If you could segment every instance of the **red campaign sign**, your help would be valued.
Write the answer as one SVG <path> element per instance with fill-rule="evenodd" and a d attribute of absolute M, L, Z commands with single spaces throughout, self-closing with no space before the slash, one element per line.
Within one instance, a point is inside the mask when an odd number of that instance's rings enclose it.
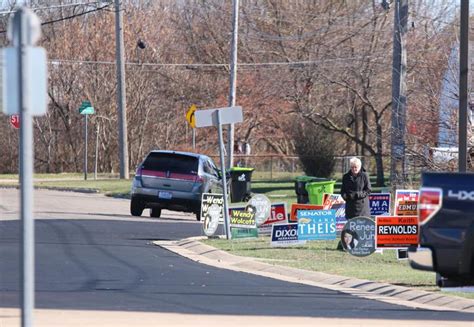
<path fill-rule="evenodd" d="M 396 190 L 394 213 L 395 216 L 417 216 L 417 207 L 419 194 L 419 190 Z"/>
<path fill-rule="evenodd" d="M 289 223 L 296 223 L 298 222 L 297 215 L 299 210 L 316 210 L 323 209 L 323 205 L 305 204 L 292 203 L 291 206 L 291 213 L 289 219 Z"/>
<path fill-rule="evenodd" d="M 287 223 L 286 206 L 286 204 L 282 203 L 273 203 L 271 206 L 271 210 L 270 215 L 264 223 L 263 225 L 269 225 L 279 223 Z"/>
<path fill-rule="evenodd" d="M 20 119 L 19 115 L 11 115 L 10 118 L 10 122 L 11 126 L 15 128 L 15 129 L 19 129 L 20 127 Z"/>
<path fill-rule="evenodd" d="M 405 248 L 411 246 L 417 246 L 419 241 L 418 218 L 417 216 L 376 216 L 376 248 Z"/>

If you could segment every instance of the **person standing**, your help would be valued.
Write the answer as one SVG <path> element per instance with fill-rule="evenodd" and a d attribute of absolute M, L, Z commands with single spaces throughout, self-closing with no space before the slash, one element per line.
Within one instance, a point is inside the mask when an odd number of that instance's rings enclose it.
<path fill-rule="evenodd" d="M 350 159 L 350 171 L 349 171 L 343 175 L 341 191 L 341 195 L 345 201 L 345 215 L 348 220 L 355 217 L 362 216 L 370 217 L 369 195 L 371 192 L 371 184 L 368 175 L 362 165 L 360 159 L 354 157 Z"/>

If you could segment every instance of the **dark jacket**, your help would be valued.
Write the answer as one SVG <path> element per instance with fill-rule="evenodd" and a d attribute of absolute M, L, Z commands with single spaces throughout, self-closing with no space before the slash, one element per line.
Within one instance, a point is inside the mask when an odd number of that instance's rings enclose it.
<path fill-rule="evenodd" d="M 358 174 L 355 177 L 350 171 L 343 175 L 341 194 L 344 200 L 346 201 L 345 210 L 346 219 L 348 219 L 359 216 L 363 216 L 370 217 L 370 213 L 369 200 L 368 196 L 371 192 L 371 187 L 369 177 L 362 167 Z"/>

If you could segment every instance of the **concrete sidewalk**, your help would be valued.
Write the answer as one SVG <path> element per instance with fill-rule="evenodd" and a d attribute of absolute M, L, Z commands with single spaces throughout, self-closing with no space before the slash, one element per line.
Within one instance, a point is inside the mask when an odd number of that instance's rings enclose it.
<path fill-rule="evenodd" d="M 416 308 L 447 311 L 445 310 L 474 313 L 474 300 L 411 289 L 410 288 L 348 277 L 339 276 L 264 263 L 252 258 L 236 256 L 199 242 L 203 237 L 194 237 L 178 241 L 155 241 L 154 244 L 197 262 L 220 268 L 249 273 L 281 280 L 315 286 L 345 293 L 369 299 Z"/>

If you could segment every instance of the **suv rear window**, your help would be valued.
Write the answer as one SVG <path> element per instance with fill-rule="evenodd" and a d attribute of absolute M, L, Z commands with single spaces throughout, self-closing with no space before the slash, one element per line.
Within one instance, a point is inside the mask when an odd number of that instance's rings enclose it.
<path fill-rule="evenodd" d="M 162 171 L 168 171 L 172 173 L 193 174 L 197 174 L 198 170 L 198 158 L 191 156 L 169 153 L 155 153 L 151 152 L 148 156 L 144 162 L 143 167 L 144 170 Z"/>

